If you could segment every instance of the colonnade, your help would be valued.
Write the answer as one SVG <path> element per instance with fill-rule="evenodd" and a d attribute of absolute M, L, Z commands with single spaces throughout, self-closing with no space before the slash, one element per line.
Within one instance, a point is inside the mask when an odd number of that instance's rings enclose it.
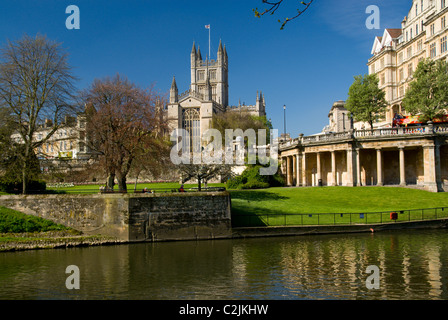
<path fill-rule="evenodd" d="M 344 148 L 333 149 L 310 147 L 294 148 L 280 152 L 280 157 L 282 161 L 282 170 L 288 186 L 353 186 L 374 185 L 378 186 L 389 185 L 417 185 L 422 186 L 431 191 L 438 191 L 441 181 L 440 146 L 433 143 L 426 143 L 418 145 L 399 145 L 392 146 L 387 144 L 382 145 L 348 146 Z"/>

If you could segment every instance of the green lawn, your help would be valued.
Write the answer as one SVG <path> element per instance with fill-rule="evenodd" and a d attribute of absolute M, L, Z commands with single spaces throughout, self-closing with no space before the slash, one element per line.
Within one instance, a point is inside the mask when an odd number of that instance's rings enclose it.
<path fill-rule="evenodd" d="M 71 187 L 62 187 L 58 188 L 54 187 L 48 187 L 47 190 L 61 191 L 65 193 L 72 194 L 92 194 L 99 193 L 100 186 L 104 186 L 104 184 L 93 184 L 89 185 L 78 185 Z M 137 184 L 136 192 L 141 192 L 145 188 L 153 190 L 156 192 L 169 192 L 174 189 L 180 189 L 181 184 L 173 182 L 160 182 L 158 183 L 141 183 Z M 192 184 L 184 184 L 184 188 L 187 190 L 193 188 L 197 188 L 197 183 Z M 211 184 L 210 182 L 207 187 L 223 187 L 226 185 L 222 183 Z M 127 184 L 128 193 L 134 193 L 134 184 Z M 118 186 L 115 186 L 115 191 L 118 191 Z"/>
<path fill-rule="evenodd" d="M 408 211 L 412 209 L 417 209 L 443 207 L 448 207 L 448 193 L 434 193 L 414 189 L 387 187 L 311 187 L 309 188 L 274 188 L 255 190 L 244 190 L 232 191 L 232 211 L 234 224 L 239 225 L 301 225 L 370 223 L 391 222 L 389 213 L 393 211 L 398 212 L 398 221 L 404 221 L 437 218 L 448 216 L 448 210 L 418 210 Z"/>

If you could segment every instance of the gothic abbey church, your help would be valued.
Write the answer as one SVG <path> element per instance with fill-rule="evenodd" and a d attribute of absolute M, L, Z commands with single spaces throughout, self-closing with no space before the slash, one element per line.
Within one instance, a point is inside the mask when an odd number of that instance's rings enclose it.
<path fill-rule="evenodd" d="M 216 61 L 209 58 L 203 60 L 199 47 L 196 49 L 194 42 L 190 56 L 191 68 L 191 79 L 190 88 L 183 93 L 179 94 L 176 82 L 174 77 L 171 85 L 169 101 L 167 108 L 167 114 L 171 129 L 181 128 L 188 131 L 191 138 L 200 137 L 205 131 L 211 127 L 212 120 L 215 115 L 226 112 L 246 111 L 255 116 L 265 116 L 265 100 L 263 94 L 257 92 L 256 105 L 247 105 L 229 106 L 228 59 L 226 47 L 220 41 Z"/>

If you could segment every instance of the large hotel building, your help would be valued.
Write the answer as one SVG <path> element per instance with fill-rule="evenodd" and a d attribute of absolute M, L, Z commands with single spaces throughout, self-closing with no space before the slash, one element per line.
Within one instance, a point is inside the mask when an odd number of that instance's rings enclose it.
<path fill-rule="evenodd" d="M 279 145 L 282 172 L 286 178 L 287 186 L 338 186 L 395 185 L 426 189 L 430 191 L 448 191 L 448 123 L 429 123 L 418 126 L 392 126 L 395 115 L 408 116 L 402 102 L 418 64 L 423 59 L 447 59 L 448 52 L 447 43 L 448 30 L 447 25 L 448 10 L 446 0 L 414 0 L 408 14 L 401 22 L 401 28 L 384 30 L 383 35 L 375 38 L 371 51 L 372 55 L 367 64 L 369 74 L 378 74 L 380 88 L 385 91 L 388 107 L 385 116 L 379 117 L 372 131 L 366 123 L 359 122 L 352 124 L 349 120 L 344 101 L 336 101 L 328 113 L 329 123 L 320 134 L 309 136 L 302 136 L 285 142 Z"/>
<path fill-rule="evenodd" d="M 406 112 L 402 106 L 402 101 L 408 87 L 413 78 L 413 73 L 421 60 L 426 58 L 437 59 L 447 59 L 448 53 L 447 41 L 448 35 L 448 26 L 447 22 L 448 12 L 447 0 L 414 0 L 407 16 L 402 20 L 400 29 L 385 29 L 382 37 L 375 37 L 372 49 L 372 56 L 368 62 L 368 68 L 369 74 L 377 73 L 379 80 L 379 87 L 385 91 L 389 106 L 385 117 L 375 125 L 379 127 L 390 126 L 395 113 L 406 115 Z"/>

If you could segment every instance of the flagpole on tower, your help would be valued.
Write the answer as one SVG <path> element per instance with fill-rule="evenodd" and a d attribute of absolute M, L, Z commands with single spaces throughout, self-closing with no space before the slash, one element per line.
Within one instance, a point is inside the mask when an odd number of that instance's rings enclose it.
<path fill-rule="evenodd" d="M 209 54 L 208 55 L 210 60 L 210 31 L 211 27 L 210 29 L 210 24 L 206 25 L 205 24 L 205 28 L 209 30 Z"/>

